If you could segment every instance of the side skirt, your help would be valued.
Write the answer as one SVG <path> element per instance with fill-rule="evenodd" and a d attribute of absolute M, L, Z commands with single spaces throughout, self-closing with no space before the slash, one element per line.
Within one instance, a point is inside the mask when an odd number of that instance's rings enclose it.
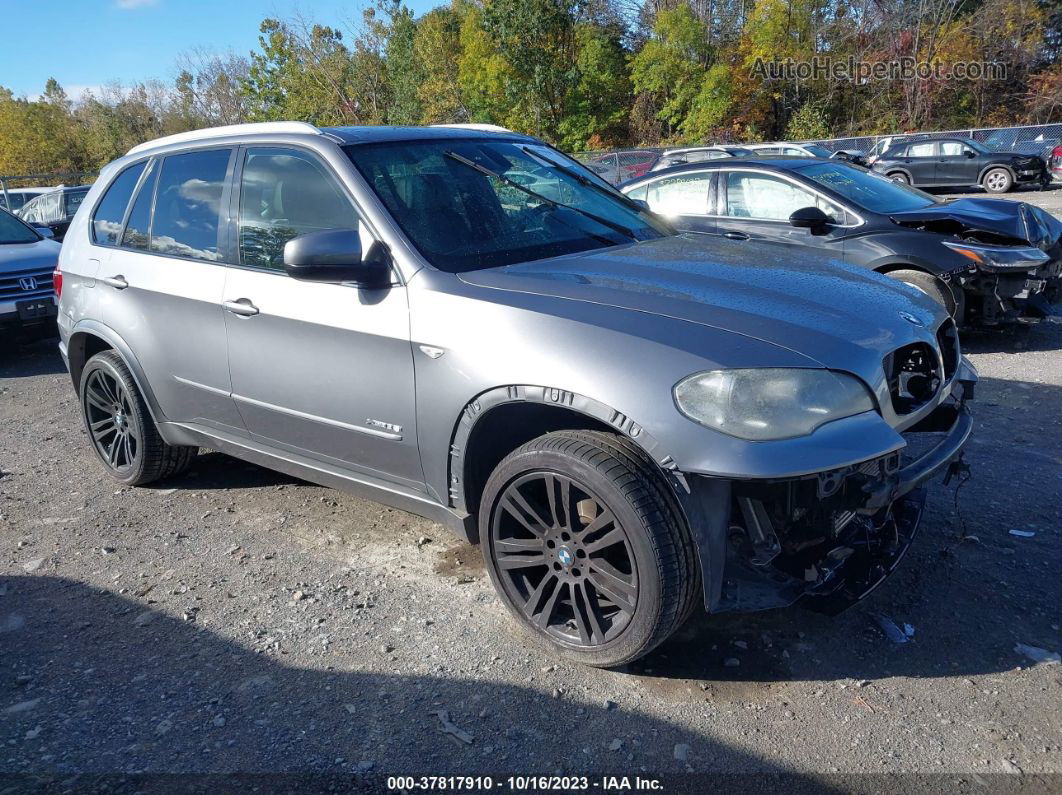
<path fill-rule="evenodd" d="M 361 474 L 356 475 L 286 451 L 281 452 L 244 438 L 233 436 L 214 429 L 207 429 L 183 423 L 165 422 L 159 424 L 160 433 L 171 444 L 203 447 L 323 486 L 335 489 L 417 515 L 445 526 L 464 540 L 469 541 L 474 537 L 474 519 L 468 514 L 459 513 L 425 496 L 388 482 Z"/>

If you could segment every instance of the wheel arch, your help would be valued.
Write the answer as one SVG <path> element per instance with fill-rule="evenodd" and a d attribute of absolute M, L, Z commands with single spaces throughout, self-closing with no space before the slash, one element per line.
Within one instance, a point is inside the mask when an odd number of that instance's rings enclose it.
<path fill-rule="evenodd" d="M 1017 183 L 1017 175 L 1013 167 L 1009 164 L 1002 162 L 988 164 L 980 171 L 977 180 L 977 185 L 981 185 L 987 173 L 995 169 L 1001 168 L 1007 171 L 1010 175 L 1013 184 Z"/>
<path fill-rule="evenodd" d="M 142 368 L 128 345 L 118 334 L 108 327 L 92 321 L 82 321 L 73 330 L 67 343 L 67 355 L 70 374 L 75 390 L 80 390 L 81 378 L 85 365 L 91 357 L 105 350 L 112 350 L 121 358 L 128 368 L 139 391 L 143 395 L 152 419 L 157 423 L 162 419 L 163 415 L 150 388 Z"/>
<path fill-rule="evenodd" d="M 689 492 L 685 479 L 672 458 L 652 435 L 632 419 L 600 401 L 558 388 L 529 385 L 508 385 L 494 388 L 479 395 L 466 404 L 452 434 L 448 467 L 448 499 L 453 508 L 474 515 L 478 513 L 480 496 L 491 472 L 507 454 L 526 442 L 543 434 L 557 430 L 600 430 L 623 435 L 643 450 L 660 469 L 680 499 Z"/>
<path fill-rule="evenodd" d="M 903 174 L 913 186 L 914 180 L 909 170 L 901 167 L 891 167 L 883 170 L 883 176 L 890 177 L 895 174 Z"/>

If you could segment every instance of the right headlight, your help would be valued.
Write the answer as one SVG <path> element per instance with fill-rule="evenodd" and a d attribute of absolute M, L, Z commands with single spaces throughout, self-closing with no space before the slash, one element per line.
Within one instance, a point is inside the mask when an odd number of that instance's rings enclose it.
<path fill-rule="evenodd" d="M 1049 255 L 1037 248 L 1029 246 L 1022 247 L 973 244 L 962 242 L 942 241 L 944 245 L 976 263 L 990 269 L 1025 270 L 1038 268 L 1050 259 Z"/>
<path fill-rule="evenodd" d="M 875 402 L 866 386 L 855 377 L 823 369 L 777 368 L 707 370 L 687 377 L 673 387 L 674 400 L 681 413 L 695 422 L 735 437 L 757 441 L 776 440 L 806 436 L 825 423 L 876 409 Z"/>

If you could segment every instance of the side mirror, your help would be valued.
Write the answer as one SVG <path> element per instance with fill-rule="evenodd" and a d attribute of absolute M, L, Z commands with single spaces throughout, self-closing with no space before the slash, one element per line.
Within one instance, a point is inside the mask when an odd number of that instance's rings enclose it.
<path fill-rule="evenodd" d="M 964 153 L 967 158 L 973 158 L 977 155 L 976 154 L 973 150 L 967 149 L 963 151 L 965 152 Z"/>
<path fill-rule="evenodd" d="M 832 219 L 817 207 L 812 206 L 796 209 L 790 216 L 789 219 L 790 224 L 797 228 L 807 228 L 814 231 L 823 229 L 832 222 Z"/>
<path fill-rule="evenodd" d="M 632 199 L 633 203 L 637 205 L 644 210 L 651 212 L 651 208 L 649 204 L 646 200 L 642 199 Z"/>
<path fill-rule="evenodd" d="M 390 257 L 382 245 L 374 243 L 363 257 L 359 233 L 356 229 L 328 229 L 299 236 L 287 242 L 284 247 L 283 260 L 286 274 L 298 280 L 326 283 L 352 282 L 365 287 L 380 287 L 389 284 L 391 279 Z"/>
<path fill-rule="evenodd" d="M 53 230 L 49 227 L 45 226 L 34 226 L 35 231 L 36 231 L 43 237 L 47 239 L 54 239 L 55 235 Z"/>

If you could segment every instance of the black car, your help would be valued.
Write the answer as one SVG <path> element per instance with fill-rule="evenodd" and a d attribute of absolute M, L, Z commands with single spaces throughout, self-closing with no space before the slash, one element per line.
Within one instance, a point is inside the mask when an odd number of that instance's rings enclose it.
<path fill-rule="evenodd" d="M 28 202 L 16 214 L 30 225 L 51 229 L 55 239 L 61 241 L 75 213 L 89 190 L 89 186 L 65 186 L 40 195 Z"/>
<path fill-rule="evenodd" d="M 1044 186 L 1052 180 L 1043 157 L 1023 153 L 994 151 L 972 139 L 953 137 L 925 137 L 896 144 L 885 151 L 872 165 L 873 170 L 897 181 L 920 187 L 959 187 L 980 185 L 989 193 L 999 194 L 1008 192 L 1017 185 Z"/>
<path fill-rule="evenodd" d="M 814 248 L 851 264 L 867 267 L 910 284 L 942 302 L 960 322 L 993 325 L 1020 318 L 1041 318 L 1062 291 L 1062 223 L 1040 208 L 1021 202 L 998 199 L 965 199 L 947 203 L 917 189 L 841 161 L 805 158 L 747 158 L 671 168 L 626 183 L 619 188 L 633 199 L 645 201 L 655 211 L 670 218 L 681 230 L 776 246 L 779 263 L 788 260 L 790 246 Z"/>

